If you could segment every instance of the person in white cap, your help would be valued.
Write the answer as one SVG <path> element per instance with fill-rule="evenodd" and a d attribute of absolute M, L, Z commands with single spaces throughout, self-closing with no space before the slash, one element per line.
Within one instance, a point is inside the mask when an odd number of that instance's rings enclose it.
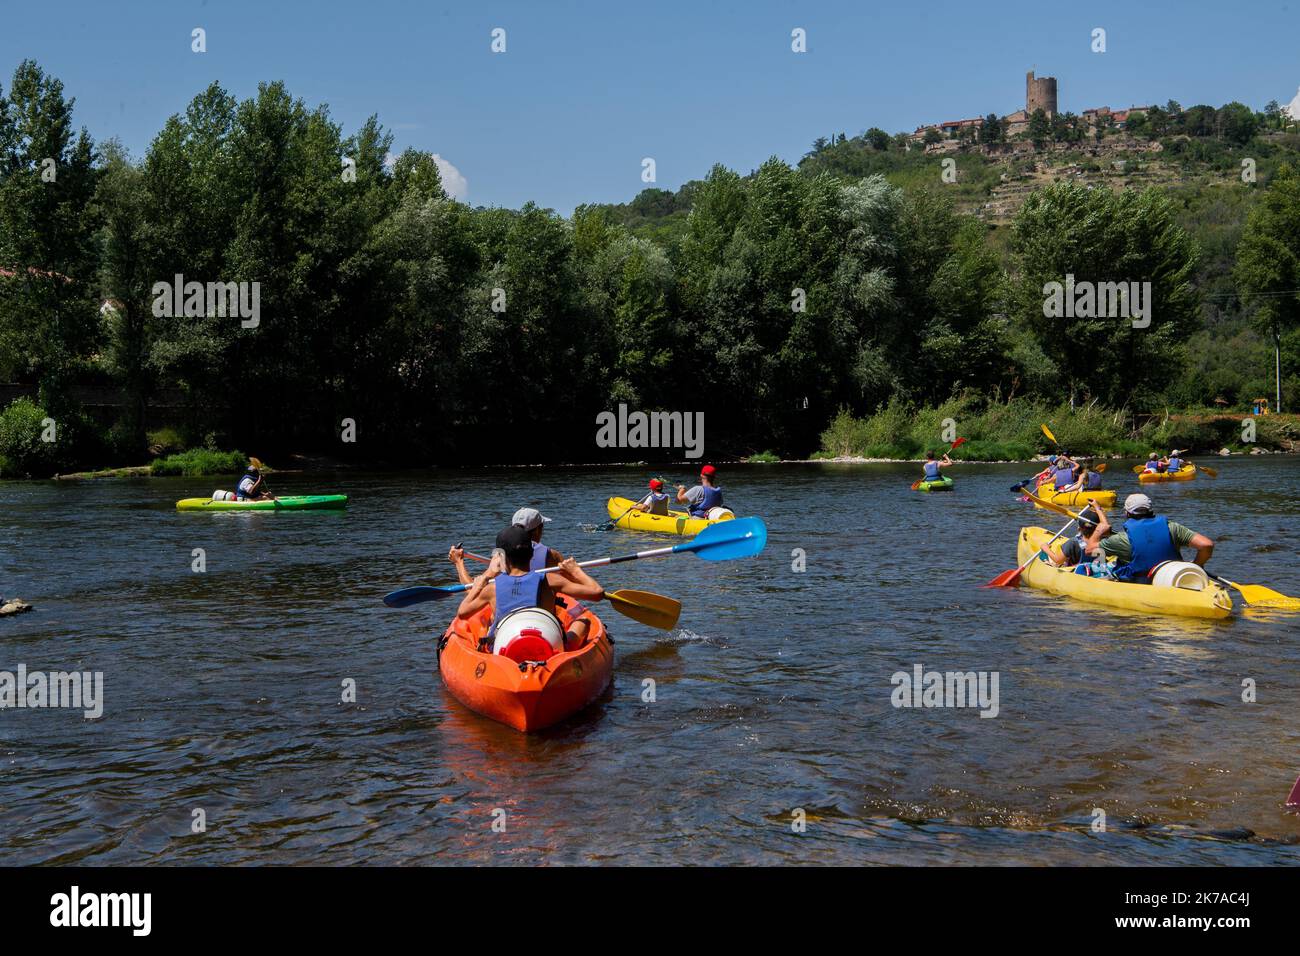
<path fill-rule="evenodd" d="M 1164 561 L 1183 561 L 1180 549 L 1186 547 L 1196 548 L 1195 563 L 1203 567 L 1212 555 L 1214 543 L 1211 539 L 1165 517 L 1155 515 L 1150 497 L 1140 493 L 1129 495 L 1124 502 L 1126 521 L 1123 530 L 1112 534 L 1112 528 L 1105 510 L 1094 501 L 1088 502 L 1100 519 L 1087 542 L 1088 554 L 1094 557 L 1100 555 L 1117 558 L 1113 574 L 1117 580 L 1135 583 L 1149 583 L 1152 570 Z"/>
<path fill-rule="evenodd" d="M 565 559 L 562 554 L 541 544 L 544 524 L 552 521 L 535 508 L 525 507 L 515 512 L 512 521 L 512 526 L 522 527 L 528 532 L 533 543 L 533 555 L 529 570 L 534 571 L 549 567 L 557 567 Z"/>

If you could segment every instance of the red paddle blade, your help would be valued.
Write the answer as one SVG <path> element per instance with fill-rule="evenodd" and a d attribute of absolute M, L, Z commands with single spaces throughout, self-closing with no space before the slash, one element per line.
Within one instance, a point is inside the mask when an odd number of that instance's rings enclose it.
<path fill-rule="evenodd" d="M 1300 778 L 1298 778 L 1286 802 L 1286 806 L 1290 808 L 1300 808 Z"/>
<path fill-rule="evenodd" d="M 954 449 L 965 443 L 968 440 L 963 437 L 958 437 L 952 444 L 951 449 Z"/>
<path fill-rule="evenodd" d="M 1018 568 L 1004 572 L 982 587 L 987 588 L 1016 587 L 1022 570 Z"/>

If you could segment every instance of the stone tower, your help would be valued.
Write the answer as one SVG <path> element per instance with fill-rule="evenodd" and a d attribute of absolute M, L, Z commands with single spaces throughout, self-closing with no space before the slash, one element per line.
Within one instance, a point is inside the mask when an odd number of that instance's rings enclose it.
<path fill-rule="evenodd" d="M 1031 116 L 1035 110 L 1042 109 L 1049 118 L 1057 114 L 1057 82 L 1055 77 L 1036 77 L 1032 70 L 1027 73 L 1026 88 L 1026 113 Z"/>

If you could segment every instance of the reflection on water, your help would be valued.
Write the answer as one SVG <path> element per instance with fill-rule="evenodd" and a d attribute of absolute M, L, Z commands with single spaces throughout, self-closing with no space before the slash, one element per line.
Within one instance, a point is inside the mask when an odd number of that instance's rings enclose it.
<path fill-rule="evenodd" d="M 445 602 L 394 612 L 378 600 L 392 587 L 452 580 L 445 549 L 459 540 L 482 552 L 517 506 L 536 505 L 553 518 L 546 541 L 583 559 L 673 542 L 600 527 L 609 494 L 631 495 L 650 475 L 637 468 L 280 477 L 281 492 L 340 491 L 354 496 L 346 513 L 176 514 L 174 500 L 211 490 L 194 480 L 0 484 L 0 593 L 33 602 L 36 612 L 0 621 L 1 669 L 102 670 L 106 716 L 92 723 L 67 710 L 0 711 L 0 824 L 8 836 L 0 862 L 183 863 L 435 863 L 480 862 L 1295 863 L 1300 817 L 1281 806 L 1300 768 L 1298 616 L 1245 609 L 1229 622 L 1184 621 L 1091 607 L 1039 592 L 983 590 L 978 586 L 1014 565 L 1017 528 L 1057 520 L 1018 503 L 1006 488 L 1029 468 L 958 465 L 952 495 L 910 494 L 914 467 L 828 465 L 733 467 L 723 474 L 729 505 L 768 519 L 769 551 L 751 563 L 712 563 L 686 556 L 599 569 L 607 586 L 645 588 L 683 600 L 682 630 L 664 635 L 603 610 L 616 642 L 615 682 L 607 694 L 570 723 L 527 737 L 471 714 L 445 694 L 434 671 L 433 642 L 453 608 Z M 1219 481 L 1200 480 L 1151 492 L 1162 512 L 1218 540 L 1214 566 L 1230 578 L 1300 595 L 1300 482 L 1293 458 L 1223 462 Z M 985 720 L 974 709 L 892 708 L 890 675 L 915 667 L 1000 674 L 999 717 Z M 193 548 L 205 549 L 207 573 L 191 572 Z M 795 548 L 806 553 L 806 572 L 793 571 Z M 1106 833 L 1091 832 L 1098 809 L 1106 814 Z M 344 681 L 355 681 L 357 701 L 343 701 Z M 204 811 L 206 832 L 192 832 L 195 810 Z"/>

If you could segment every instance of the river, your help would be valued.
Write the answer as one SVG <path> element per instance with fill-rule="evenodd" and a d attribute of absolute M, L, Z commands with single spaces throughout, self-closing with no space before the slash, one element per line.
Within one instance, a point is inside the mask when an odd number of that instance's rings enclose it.
<path fill-rule="evenodd" d="M 768 550 L 750 562 L 710 563 L 688 555 L 602 568 L 602 583 L 667 593 L 684 602 L 680 631 L 659 633 L 604 609 L 617 644 L 614 686 L 598 703 L 567 723 L 530 737 L 484 720 L 449 699 L 435 673 L 434 642 L 453 609 L 445 602 L 393 611 L 379 599 L 396 586 L 453 581 L 445 550 L 456 541 L 484 551 L 517 506 L 536 505 L 552 517 L 545 542 L 584 559 L 676 542 L 624 531 L 600 532 L 606 496 L 635 494 L 652 472 L 645 467 L 275 475 L 277 493 L 349 493 L 345 513 L 178 514 L 173 502 L 223 484 L 206 478 L 0 483 L 0 594 L 25 598 L 36 611 L 0 620 L 0 669 L 102 671 L 105 711 L 94 721 L 73 710 L 0 710 L 0 864 L 811 863 L 858 864 L 1271 864 L 1300 862 L 1300 816 L 1282 807 L 1300 768 L 1300 615 L 1247 611 L 1224 623 L 1145 618 L 1031 591 L 982 590 L 979 585 L 1014 565 L 1017 528 L 1063 521 L 1017 502 L 1007 486 L 1032 471 L 1024 465 L 956 465 L 953 494 L 909 493 L 916 465 L 787 464 L 723 469 L 728 504 L 769 524 Z M 1212 570 L 1300 595 L 1300 461 L 1272 456 L 1215 461 L 1221 476 L 1153 490 L 1158 510 L 1217 539 Z M 923 669 L 997 672 L 998 710 L 892 707 L 892 674 Z M 1121 494 L 1138 489 L 1134 475 L 1111 465 Z M 356 702 L 343 702 L 344 681 L 355 681 Z M 194 549 L 203 549 L 206 571 L 194 572 Z M 1253 682 L 1256 701 L 1243 703 L 1243 681 Z"/>

